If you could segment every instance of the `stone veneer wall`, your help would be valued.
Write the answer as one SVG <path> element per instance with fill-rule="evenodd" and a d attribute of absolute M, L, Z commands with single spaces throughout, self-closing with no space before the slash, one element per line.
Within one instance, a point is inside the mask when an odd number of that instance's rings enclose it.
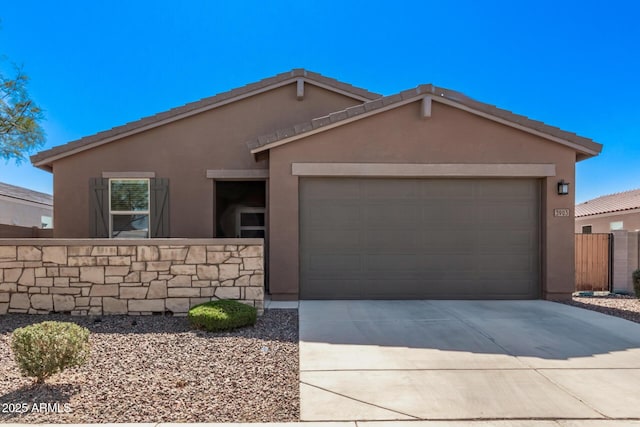
<path fill-rule="evenodd" d="M 35 313 L 66 312 L 76 315 L 124 314 L 139 315 L 168 312 L 183 315 L 194 305 L 214 299 L 234 299 L 256 307 L 262 314 L 264 297 L 263 288 L 264 276 L 262 239 L 159 239 L 137 240 L 83 239 L 28 239 L 0 240 L 0 315 L 10 313 Z"/>

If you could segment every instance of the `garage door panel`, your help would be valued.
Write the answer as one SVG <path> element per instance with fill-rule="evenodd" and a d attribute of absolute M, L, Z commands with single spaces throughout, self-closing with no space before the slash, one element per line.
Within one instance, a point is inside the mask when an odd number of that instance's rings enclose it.
<path fill-rule="evenodd" d="M 539 296 L 539 181 L 531 179 L 388 179 L 300 178 L 300 286 L 301 298 L 358 298 L 381 299 L 415 298 L 492 299 L 535 298 Z"/>

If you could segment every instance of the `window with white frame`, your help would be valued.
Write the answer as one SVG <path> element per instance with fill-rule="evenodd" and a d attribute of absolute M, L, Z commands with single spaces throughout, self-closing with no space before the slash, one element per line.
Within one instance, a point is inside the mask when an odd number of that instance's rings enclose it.
<path fill-rule="evenodd" d="M 149 238 L 150 210 L 150 183 L 149 179 L 118 179 L 109 179 L 109 234 L 111 238 Z"/>

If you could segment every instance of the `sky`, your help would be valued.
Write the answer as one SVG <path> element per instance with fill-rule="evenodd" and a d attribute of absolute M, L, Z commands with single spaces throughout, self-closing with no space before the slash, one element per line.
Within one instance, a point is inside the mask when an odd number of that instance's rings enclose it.
<path fill-rule="evenodd" d="M 16 63 L 30 76 L 29 91 L 34 100 L 44 111 L 45 149 L 295 68 L 305 68 L 369 90 L 387 95 L 428 82 L 458 91 L 476 99 L 592 139 L 604 145 L 602 155 L 577 163 L 575 183 L 571 183 L 578 203 L 602 195 L 640 187 L 640 1 L 543 0 L 535 1 L 373 1 L 219 1 L 215 0 L 149 1 L 70 1 L 0 0 L 0 69 L 7 74 Z M 0 160 L 0 181 L 52 194 L 52 174 L 33 167 L 28 160 L 20 164 Z"/>

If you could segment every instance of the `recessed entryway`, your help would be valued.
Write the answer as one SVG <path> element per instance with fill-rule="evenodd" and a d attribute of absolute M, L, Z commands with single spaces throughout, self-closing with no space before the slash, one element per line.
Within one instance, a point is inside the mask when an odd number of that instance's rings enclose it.
<path fill-rule="evenodd" d="M 216 237 L 225 238 L 266 238 L 266 186 L 265 181 L 215 181 L 216 209 Z"/>

